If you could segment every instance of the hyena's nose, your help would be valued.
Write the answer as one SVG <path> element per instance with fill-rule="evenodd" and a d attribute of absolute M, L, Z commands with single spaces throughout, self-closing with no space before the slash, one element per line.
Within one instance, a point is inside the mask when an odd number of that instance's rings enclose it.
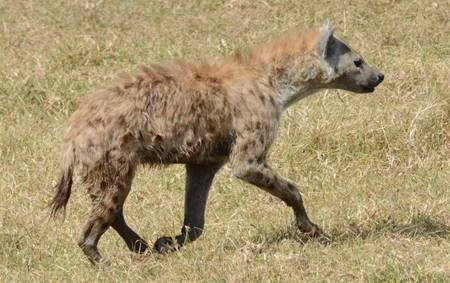
<path fill-rule="evenodd" d="M 380 73 L 378 76 L 378 79 L 377 84 L 380 84 L 384 79 L 384 74 Z"/>

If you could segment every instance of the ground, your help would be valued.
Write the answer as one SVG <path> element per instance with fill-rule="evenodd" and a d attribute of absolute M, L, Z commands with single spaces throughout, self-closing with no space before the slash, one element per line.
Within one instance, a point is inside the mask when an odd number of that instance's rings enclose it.
<path fill-rule="evenodd" d="M 304 281 L 308 282 L 391 281 L 425 281 L 442 282 L 450 280 L 450 34 L 450 3 L 446 1 L 395 0 L 363 1 L 322 0 L 316 1 L 205 1 L 24 1 L 0 0 L 0 281 L 54 282 L 153 281 Z M 132 254 L 114 231 L 107 231 L 99 246 L 108 263 L 92 267 L 76 244 L 79 233 L 88 213 L 89 202 L 82 185 L 76 184 L 64 219 L 50 220 L 47 206 L 57 179 L 59 150 L 66 121 L 84 93 L 106 83 L 122 71 L 136 72 L 140 65 L 180 58 L 193 59 L 228 55 L 237 48 L 245 48 L 269 36 L 294 27 L 318 26 L 328 19 L 337 28 L 336 35 L 346 40 L 372 64 L 384 72 L 386 80 L 372 95 L 357 95 L 339 91 L 326 91 L 301 101 L 285 112 L 278 139 L 272 150 L 270 159 L 273 167 L 300 186 L 310 217 L 326 231 L 330 239 L 328 243 L 307 239 L 295 230 L 291 210 L 266 193 L 231 177 L 229 168 L 224 168 L 216 179 L 207 209 L 206 231 L 198 241 L 177 252 L 163 256 L 152 253 L 142 256 Z M 184 169 L 181 165 L 162 169 L 140 168 L 125 209 L 128 222 L 149 242 L 154 242 L 159 236 L 178 233 L 182 222 Z"/>

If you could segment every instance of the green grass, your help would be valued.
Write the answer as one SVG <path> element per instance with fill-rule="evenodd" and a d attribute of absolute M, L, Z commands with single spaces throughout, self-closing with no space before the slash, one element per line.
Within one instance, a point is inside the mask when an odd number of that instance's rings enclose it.
<path fill-rule="evenodd" d="M 386 282 L 415 281 L 448 282 L 450 278 L 450 41 L 449 1 L 383 1 L 244 1 L 22 1 L 0 0 L 0 281 L 50 282 L 139 281 L 267 281 L 346 282 L 353 281 Z M 294 229 L 292 211 L 266 193 L 232 178 L 228 168 L 224 168 L 216 179 L 207 208 L 206 231 L 200 239 L 179 252 L 164 256 L 151 253 L 141 257 L 130 253 L 116 233 L 108 230 L 98 246 L 109 263 L 93 268 L 75 243 L 88 212 L 89 202 L 82 185 L 75 184 L 65 220 L 49 220 L 48 203 L 56 181 L 60 144 L 66 121 L 85 92 L 106 83 L 122 71 L 135 72 L 141 65 L 177 58 L 196 59 L 230 54 L 234 49 L 249 46 L 272 34 L 297 26 L 304 27 L 317 26 L 327 18 L 337 27 L 337 33 L 363 54 L 366 59 L 385 73 L 386 81 L 372 95 L 357 95 L 344 92 L 327 91 L 301 101 L 285 113 L 277 143 L 272 147 L 271 163 L 279 172 L 299 185 L 311 218 L 325 230 L 330 238 L 329 243 L 306 239 Z M 182 220 L 184 170 L 180 165 L 162 170 L 140 169 L 126 206 L 126 215 L 131 225 L 152 244 L 159 236 L 178 233 Z"/>

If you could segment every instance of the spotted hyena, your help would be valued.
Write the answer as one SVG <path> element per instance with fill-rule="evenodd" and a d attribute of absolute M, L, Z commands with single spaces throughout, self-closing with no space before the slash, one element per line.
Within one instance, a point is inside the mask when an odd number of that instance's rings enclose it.
<path fill-rule="evenodd" d="M 279 198 L 293 209 L 299 229 L 310 236 L 320 235 L 320 230 L 308 217 L 300 194 L 294 184 L 278 175 L 267 163 L 266 159 L 268 151 L 276 136 L 281 114 L 291 104 L 322 89 L 341 89 L 361 93 L 372 92 L 383 79 L 383 74 L 370 67 L 359 54 L 333 35 L 333 29 L 326 25 L 319 29 L 285 34 L 243 52 L 238 52 L 230 58 L 194 63 L 179 61 L 144 68 L 140 74 L 120 80 L 111 87 L 101 89 L 86 95 L 79 108 L 70 119 L 63 143 L 60 175 L 55 196 L 52 201 L 52 214 L 65 207 L 70 196 L 73 172 L 76 168 L 87 188 L 92 202 L 92 211 L 77 243 L 92 262 L 98 262 L 101 258 L 97 246 L 100 237 L 110 226 L 117 231 L 126 243 L 130 250 L 141 253 L 148 249 L 148 244 L 126 224 L 123 214 L 123 206 L 129 192 L 137 166 L 141 164 L 156 165 L 178 163 L 185 164 L 187 173 L 184 222 L 180 234 L 175 237 L 160 237 L 153 246 L 159 252 L 182 246 L 187 240 L 193 241 L 200 236 L 204 227 L 204 214 L 209 190 L 216 172 L 228 161 L 234 176 L 258 187 Z"/>

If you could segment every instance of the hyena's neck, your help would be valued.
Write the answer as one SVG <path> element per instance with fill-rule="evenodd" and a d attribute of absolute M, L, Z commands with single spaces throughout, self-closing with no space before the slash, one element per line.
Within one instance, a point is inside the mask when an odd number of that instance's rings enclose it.
<path fill-rule="evenodd" d="M 307 83 L 303 84 L 295 85 L 285 80 L 279 80 L 274 84 L 275 90 L 276 100 L 281 109 L 285 109 L 290 106 L 294 103 L 313 94 L 319 90 L 319 88 L 314 87 Z"/>
<path fill-rule="evenodd" d="M 323 75 L 321 69 L 314 64 L 308 64 L 307 59 L 303 67 L 298 65 L 293 68 L 289 66 L 276 66 L 269 64 L 263 69 L 267 72 L 266 74 L 271 82 L 274 90 L 275 99 L 282 111 L 294 103 L 315 93 L 323 88 L 323 84 L 318 83 L 323 80 Z"/>

